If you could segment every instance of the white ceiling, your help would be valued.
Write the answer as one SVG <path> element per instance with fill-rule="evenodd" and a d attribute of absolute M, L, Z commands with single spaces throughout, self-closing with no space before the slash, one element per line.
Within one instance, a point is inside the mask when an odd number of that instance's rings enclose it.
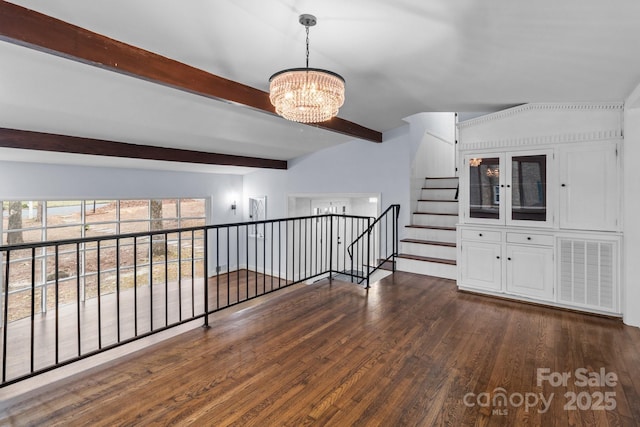
<path fill-rule="evenodd" d="M 403 117 L 430 111 L 487 112 L 526 102 L 623 101 L 640 81 L 640 55 L 636 54 L 640 31 L 640 2 L 636 0 L 487 0 L 322 0 L 192 0 L 188 1 L 148 0 L 87 1 L 83 0 L 19 0 L 15 3 L 124 42 L 194 66 L 224 77 L 268 92 L 268 76 L 284 68 L 304 66 L 304 28 L 296 21 L 302 12 L 317 15 L 318 25 L 310 30 L 310 66 L 329 69 L 346 77 L 347 99 L 338 116 L 382 132 L 401 126 Z M 297 124 L 264 113 L 189 94 L 0 41 L 0 126 L 135 143 L 286 160 L 350 140 L 343 135 Z"/>

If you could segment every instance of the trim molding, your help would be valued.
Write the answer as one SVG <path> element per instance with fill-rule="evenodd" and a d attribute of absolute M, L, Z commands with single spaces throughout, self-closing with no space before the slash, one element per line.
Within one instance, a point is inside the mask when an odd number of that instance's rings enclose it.
<path fill-rule="evenodd" d="M 486 141 L 480 141 L 467 143 L 459 142 L 460 151 L 487 149 L 509 147 L 517 147 L 573 143 L 590 142 L 608 140 L 623 140 L 622 130 L 617 129 L 612 130 L 596 131 L 591 132 L 564 134 L 526 137 Z"/>
<path fill-rule="evenodd" d="M 87 138 L 4 128 L 0 128 L 0 147 L 55 152 L 92 155 L 127 158 L 202 164 L 236 166 L 275 169 L 287 169 L 287 161 L 196 151 L 109 141 Z"/>
<path fill-rule="evenodd" d="M 458 123 L 458 128 L 462 129 L 494 121 L 505 119 L 517 115 L 526 111 L 542 110 L 555 111 L 582 110 L 608 110 L 623 111 L 624 106 L 624 102 L 611 102 L 607 103 L 535 103 L 525 104 L 497 112 Z"/>

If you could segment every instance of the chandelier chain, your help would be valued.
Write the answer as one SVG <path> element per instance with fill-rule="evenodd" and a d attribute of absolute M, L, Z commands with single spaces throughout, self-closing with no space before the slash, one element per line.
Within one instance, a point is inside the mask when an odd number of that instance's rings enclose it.
<path fill-rule="evenodd" d="M 306 67 L 309 68 L 309 26 L 307 25 L 305 25 L 306 31 Z"/>

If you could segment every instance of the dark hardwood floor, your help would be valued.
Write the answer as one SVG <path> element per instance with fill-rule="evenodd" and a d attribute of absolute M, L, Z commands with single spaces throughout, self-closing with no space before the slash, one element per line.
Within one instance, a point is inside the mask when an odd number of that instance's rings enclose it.
<path fill-rule="evenodd" d="M 211 329 L 196 329 L 81 374 L 0 403 L 0 425 L 213 425 L 264 426 L 297 425 L 464 426 L 470 425 L 539 426 L 640 426 L 640 329 L 623 325 L 620 321 L 457 292 L 453 281 L 399 272 L 373 284 L 369 292 L 353 284 L 338 281 L 296 286 L 294 290 L 278 292 L 211 316 Z"/>

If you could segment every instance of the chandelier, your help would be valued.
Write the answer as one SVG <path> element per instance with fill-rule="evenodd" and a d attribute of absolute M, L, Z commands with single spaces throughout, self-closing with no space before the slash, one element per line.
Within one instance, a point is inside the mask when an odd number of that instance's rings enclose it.
<path fill-rule="evenodd" d="M 488 177 L 499 177 L 499 169 L 500 168 L 496 167 L 493 169 L 490 167 L 488 167 L 486 171 L 487 178 Z"/>
<path fill-rule="evenodd" d="M 309 27 L 316 25 L 317 21 L 314 15 L 304 14 L 299 16 L 299 22 L 306 28 L 306 68 L 295 68 L 283 70 L 274 74 L 270 78 L 270 100 L 276 109 L 277 114 L 289 120 L 304 123 L 317 123 L 326 121 L 337 115 L 339 109 L 344 103 L 345 80 L 339 75 L 330 71 L 314 68 L 309 68 Z"/>

